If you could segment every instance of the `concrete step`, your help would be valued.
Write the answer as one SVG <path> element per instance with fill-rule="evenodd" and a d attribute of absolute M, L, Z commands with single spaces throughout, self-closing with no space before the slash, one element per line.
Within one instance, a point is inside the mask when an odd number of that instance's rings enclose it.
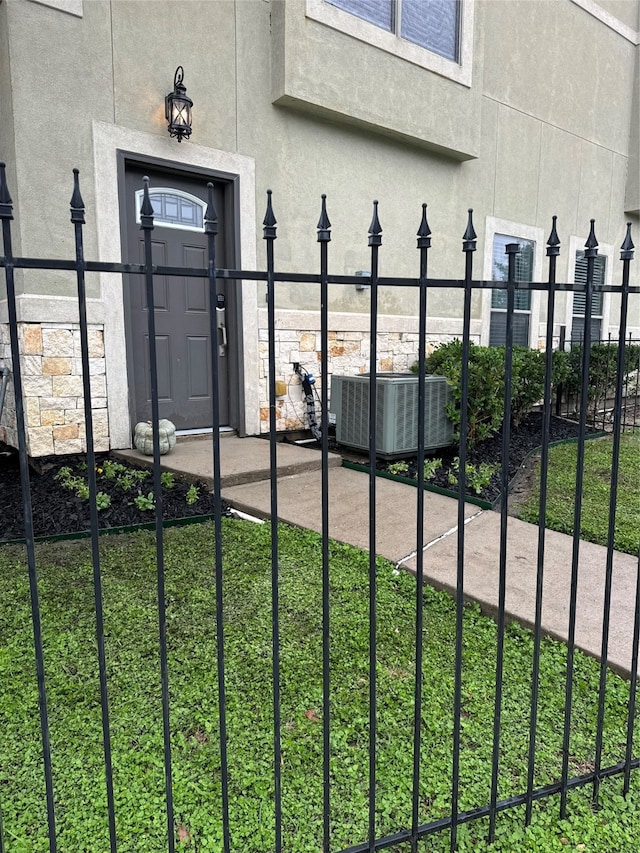
<path fill-rule="evenodd" d="M 241 438 L 234 434 L 222 434 L 220 442 L 221 452 L 221 482 L 223 488 L 268 480 L 270 475 L 270 447 L 268 439 L 255 437 Z M 211 435 L 180 437 L 171 452 L 161 457 L 162 470 L 170 471 L 187 479 L 203 480 L 213 488 L 213 456 Z M 321 452 L 317 449 L 278 441 L 276 452 L 278 478 L 321 469 Z M 117 455 L 124 459 L 146 467 L 153 467 L 153 458 L 133 449 L 116 451 Z M 341 457 L 337 454 L 329 453 L 329 467 L 341 466 Z"/>

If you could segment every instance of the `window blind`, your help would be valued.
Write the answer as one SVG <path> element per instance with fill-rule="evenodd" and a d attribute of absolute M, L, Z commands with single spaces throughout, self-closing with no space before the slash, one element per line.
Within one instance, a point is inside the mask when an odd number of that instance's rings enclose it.
<path fill-rule="evenodd" d="M 393 0 L 328 0 L 329 3 L 377 26 L 388 31 L 393 31 L 394 27 L 394 5 Z"/>
<path fill-rule="evenodd" d="M 459 0 L 403 0 L 401 10 L 401 37 L 452 60 L 456 61 L 458 57 L 459 11 Z"/>
<path fill-rule="evenodd" d="M 586 287 L 587 277 L 587 260 L 584 256 L 583 251 L 576 253 L 575 283 Z M 593 280 L 595 285 L 602 286 L 605 284 L 606 265 L 606 256 L 599 255 L 594 258 L 594 271 Z M 586 292 L 574 293 L 573 300 L 573 315 L 584 317 L 586 305 Z M 602 316 L 603 296 L 603 292 L 596 292 L 592 294 L 592 316 Z"/>
<path fill-rule="evenodd" d="M 571 343 L 579 343 L 584 339 L 586 300 L 586 292 L 573 293 L 573 301 L 571 333 Z M 602 316 L 603 310 L 603 292 L 594 292 L 592 296 L 591 305 L 590 341 L 595 342 L 601 339 Z M 584 251 L 576 252 L 575 283 L 586 287 L 587 275 L 587 260 L 584 255 Z M 593 278 L 594 284 L 601 286 L 605 284 L 606 274 L 606 256 L 599 255 L 594 258 L 594 271 Z"/>
<path fill-rule="evenodd" d="M 395 0 L 327 0 L 328 3 L 417 45 L 454 61 L 458 61 L 459 51 L 459 40 L 460 0 L 404 0 L 400 3 Z"/>
<path fill-rule="evenodd" d="M 493 279 L 497 281 L 506 281 L 508 277 L 508 260 L 505 250 L 507 244 L 518 242 L 521 249 L 516 257 L 515 281 L 529 281 L 533 280 L 534 251 L 535 245 L 534 241 L 521 240 L 507 235 L 495 234 L 494 238 L 493 255 Z M 515 310 L 530 310 L 531 302 L 531 292 L 527 290 L 515 290 Z M 498 290 L 492 290 L 492 308 L 507 310 L 507 290 Z"/>

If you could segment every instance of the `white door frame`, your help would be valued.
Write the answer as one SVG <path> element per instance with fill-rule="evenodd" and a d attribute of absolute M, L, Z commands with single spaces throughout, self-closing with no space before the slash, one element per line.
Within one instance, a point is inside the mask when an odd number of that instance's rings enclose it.
<path fill-rule="evenodd" d="M 92 123 L 98 253 L 99 260 L 119 262 L 122 257 L 120 224 L 121 218 L 118 178 L 118 152 L 125 151 L 130 154 L 167 160 L 187 168 L 193 167 L 239 176 L 239 239 L 238 254 L 241 268 L 256 269 L 255 162 L 253 158 L 188 143 L 180 147 L 170 138 L 134 130 L 116 125 L 95 121 Z M 104 307 L 104 332 L 109 430 L 111 447 L 129 447 L 131 443 L 122 275 L 110 273 L 100 273 L 101 300 Z M 259 432 L 259 401 L 257 375 L 250 373 L 253 364 L 257 374 L 258 356 L 257 291 L 255 282 L 242 281 L 241 286 L 242 344 L 242 362 L 245 366 L 241 379 L 244 393 L 243 431 L 252 434 Z"/>

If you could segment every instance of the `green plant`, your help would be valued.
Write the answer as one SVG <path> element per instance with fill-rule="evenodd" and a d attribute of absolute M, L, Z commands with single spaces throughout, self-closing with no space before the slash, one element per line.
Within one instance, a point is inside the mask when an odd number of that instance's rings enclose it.
<path fill-rule="evenodd" d="M 499 429 L 504 416 L 502 394 L 504 369 L 503 356 L 500 348 L 479 347 L 471 343 L 468 366 L 469 389 L 467 413 L 468 417 L 468 440 L 471 444 L 489 437 Z M 437 348 L 426 360 L 427 373 L 446 376 L 451 389 L 453 401 L 447 408 L 447 414 L 456 428 L 459 438 L 463 367 L 462 363 L 463 347 L 462 341 L 457 339 Z M 417 372 L 417 364 L 413 367 Z"/>
<path fill-rule="evenodd" d="M 499 464 L 480 463 L 477 467 L 472 465 L 467 464 L 466 469 L 467 483 L 478 495 L 482 492 L 484 488 L 489 485 L 493 476 L 499 468 Z"/>
<path fill-rule="evenodd" d="M 425 480 L 429 480 L 433 479 L 438 470 L 442 467 L 442 460 L 439 458 L 432 458 L 424 461 L 423 471 L 423 475 Z"/>
<path fill-rule="evenodd" d="M 175 474 L 166 470 L 161 473 L 161 482 L 164 487 L 168 489 L 172 489 L 175 484 Z"/>
<path fill-rule="evenodd" d="M 69 466 L 62 466 L 54 478 L 60 481 L 64 488 L 74 492 L 80 498 L 85 500 L 89 498 L 89 488 L 87 483 L 83 477 L 75 476 Z"/>
<path fill-rule="evenodd" d="M 591 410 L 597 410 L 607 397 L 611 397 L 615 391 L 619 353 L 619 346 L 617 342 L 599 342 L 591 345 L 589 356 L 589 377 L 587 389 L 588 402 Z M 581 393 L 582 377 L 583 345 L 573 344 L 569 352 L 565 353 L 567 368 L 566 375 L 563 380 L 566 390 L 570 396 L 577 396 Z M 626 343 L 623 362 L 623 375 L 627 376 L 640 369 L 640 345 Z"/>
<path fill-rule="evenodd" d="M 545 364 L 545 352 L 514 345 L 512 355 L 511 419 L 515 425 L 519 424 L 523 417 L 528 414 L 533 406 L 542 400 L 544 392 Z M 500 348 L 504 359 L 504 348 Z"/>
<path fill-rule="evenodd" d="M 68 466 L 61 466 L 56 475 L 55 474 L 55 479 L 59 480 L 63 482 L 64 485 L 72 475 L 72 469 Z"/>
<path fill-rule="evenodd" d="M 454 485 L 458 484 L 459 476 L 459 466 L 460 462 L 459 457 L 455 457 L 452 463 L 449 471 L 447 477 L 449 484 Z"/>
<path fill-rule="evenodd" d="M 88 500 L 90 496 L 89 487 L 87 483 L 79 479 L 75 487 L 75 492 L 78 497 L 84 500 Z"/>
<path fill-rule="evenodd" d="M 140 491 L 137 497 L 134 498 L 134 503 L 139 510 L 146 511 L 151 511 L 155 509 L 155 500 L 154 495 L 151 490 L 147 495 L 143 495 Z"/>
<path fill-rule="evenodd" d="M 481 463 L 477 466 L 471 463 L 466 463 L 465 468 L 465 478 L 467 486 L 472 489 L 476 494 L 480 494 L 490 483 L 493 476 L 499 468 L 498 464 Z M 459 470 L 460 462 L 459 457 L 455 457 L 448 475 L 448 480 L 451 485 L 457 485 L 459 481 Z"/>
<path fill-rule="evenodd" d="M 98 511 L 106 509 L 111 505 L 111 499 L 109 495 L 101 491 L 96 494 L 96 504 Z"/>
<path fill-rule="evenodd" d="M 149 472 L 145 469 L 139 469 L 129 468 L 125 466 L 121 466 L 117 472 L 116 481 L 117 485 L 125 492 L 131 491 L 138 485 L 149 477 Z"/>
<path fill-rule="evenodd" d="M 194 505 L 198 501 L 199 497 L 199 492 L 198 488 L 195 484 L 191 484 L 186 494 L 185 499 L 188 506 Z"/>
<path fill-rule="evenodd" d="M 125 465 L 108 459 L 105 459 L 102 465 L 102 472 L 105 478 L 109 480 L 115 479 L 119 474 L 124 473 L 127 469 Z"/>
<path fill-rule="evenodd" d="M 128 472 L 123 474 L 119 476 L 117 482 L 119 486 L 124 492 L 128 492 L 132 490 L 135 486 L 137 482 L 136 478 L 132 476 L 132 472 Z"/>
<path fill-rule="evenodd" d="M 167 851 L 165 789 L 157 630 L 156 541 L 152 531 L 107 538 L 100 547 L 107 626 L 106 646 L 119 851 Z M 39 545 L 38 557 L 47 699 L 54 745 L 53 779 L 57 800 L 56 823 L 60 850 L 105 853 L 109 845 L 90 544 L 69 541 Z M 220 746 L 216 665 L 216 596 L 209 565 L 216 545 L 213 524 L 200 524 L 165 531 L 168 700 L 177 834 L 188 832 L 192 840 L 175 848 L 211 853 L 222 849 Z M 222 519 L 227 723 L 232 849 L 262 853 L 274 851 L 271 548 L 271 526 Z M 278 528 L 282 691 L 283 838 L 288 853 L 322 850 L 322 538 L 281 524 Z M 369 556 L 358 550 L 331 541 L 330 625 L 331 669 L 332 849 L 341 850 L 366 838 L 369 741 Z M 28 573 L 22 548 L 0 548 L 0 781 L 6 853 L 47 853 L 48 845 Z M 415 691 L 415 579 L 382 558 L 376 561 L 377 645 L 376 835 L 391 834 L 411 820 L 412 739 Z M 600 809 L 593 809 L 590 787 L 569 791 L 566 820 L 558 817 L 558 795 L 534 803 L 531 825 L 525 829 L 522 807 L 498 812 L 495 844 L 486 843 L 487 821 L 474 819 L 460 828 L 460 853 L 548 853 L 552 851 L 630 853 L 639 849 L 640 772 L 632 769 L 629 797 L 621 798 L 621 777 L 602 779 Z M 424 609 L 423 694 L 419 820 L 424 824 L 447 816 L 450 803 L 456 625 L 455 600 L 425 585 L 422 589 Z M 489 801 L 492 766 L 491 745 L 495 692 L 496 624 L 473 605 L 463 606 L 463 633 L 460 810 L 470 810 Z M 505 628 L 499 780 L 501 799 L 526 791 L 533 636 L 515 623 Z M 561 716 L 567 647 L 546 637 L 541 640 L 535 785 L 551 784 L 560 777 L 563 751 Z M 577 777 L 593 759 L 600 664 L 576 650 L 569 772 Z M 624 758 L 630 695 L 630 683 L 607 671 L 603 768 Z M 446 831 L 425 838 L 420 853 L 447 853 L 451 842 Z"/>
<path fill-rule="evenodd" d="M 405 461 L 398 461 L 389 464 L 387 468 L 388 473 L 398 476 L 403 476 L 407 474 L 409 470 L 409 464 Z"/>
<path fill-rule="evenodd" d="M 470 342 L 469 348 L 468 375 L 468 404 L 467 408 L 468 428 L 467 438 L 470 445 L 489 437 L 499 430 L 504 419 L 505 347 L 483 347 Z M 545 353 L 514 345 L 512 353 L 511 406 L 512 421 L 517 424 L 543 396 L 545 375 Z M 459 439 L 463 368 L 463 345 L 459 338 L 438 347 L 426 360 L 426 373 L 446 376 L 451 389 L 453 401 L 447 408 L 447 414 L 457 429 Z M 556 358 L 554 353 L 552 372 L 552 385 L 556 384 L 566 375 L 567 367 L 563 354 Z M 417 373 L 417 362 L 411 369 Z"/>

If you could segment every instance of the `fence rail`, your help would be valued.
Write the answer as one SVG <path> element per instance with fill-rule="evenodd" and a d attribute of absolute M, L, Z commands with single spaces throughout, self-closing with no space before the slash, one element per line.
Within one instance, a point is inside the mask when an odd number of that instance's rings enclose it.
<path fill-rule="evenodd" d="M 634 256 L 629 226 L 621 248 L 621 287 L 603 289 L 620 293 L 621 303 L 611 427 L 614 436 L 595 760 L 592 771 L 570 775 L 570 735 L 572 730 L 577 585 L 581 542 L 579 536 L 583 498 L 583 465 L 590 398 L 590 323 L 597 249 L 593 220 L 584 252 L 587 259 L 586 285 L 569 285 L 555 281 L 560 250 L 555 218 L 547 245 L 548 278 L 546 282 L 516 282 L 517 244 L 507 244 L 508 280 L 497 282 L 473 279 L 474 252 L 477 242 L 471 211 L 461 245 L 464 254 L 464 277 L 448 280 L 427 277 L 431 235 L 424 204 L 417 234 L 418 269 L 416 277 L 380 277 L 378 260 L 383 238 L 376 201 L 370 227 L 370 365 L 376 365 L 378 288 L 384 285 L 417 288 L 419 296 L 418 488 L 416 492 L 415 674 L 414 672 L 413 772 L 411 781 L 411 825 L 377 836 L 378 695 L 376 677 L 378 630 L 376 553 L 376 371 L 371 370 L 369 405 L 369 583 L 368 835 L 365 841 L 354 840 L 342 853 L 361 853 L 407 844 L 416 852 L 419 840 L 434 833 L 449 832 L 451 850 L 456 850 L 460 825 L 488 816 L 488 837 L 493 840 L 499 813 L 524 804 L 525 823 L 531 822 L 533 802 L 560 794 L 560 816 L 566 816 L 568 792 L 590 784 L 597 802 L 600 781 L 620 775 L 625 796 L 640 758 L 633 755 L 639 640 L 640 582 L 629 594 L 637 598 L 625 742 L 618 762 L 602 767 L 611 581 L 621 433 L 624 425 L 629 370 L 625 369 L 625 349 L 636 343 L 626 334 L 629 295 L 640 290 L 630 286 L 630 264 Z M 463 294 L 463 364 L 468 363 L 473 292 L 489 288 L 507 289 L 498 615 L 490 799 L 471 810 L 460 811 L 464 574 L 469 569 L 465 555 L 465 477 L 458 478 L 455 670 L 452 721 L 450 815 L 425 823 L 420 821 L 421 779 L 425 735 L 422 701 L 424 695 L 423 631 L 426 616 L 423 591 L 425 341 L 428 290 L 442 287 L 461 290 Z M 505 598 L 508 583 L 507 520 L 514 302 L 517 289 L 538 289 L 547 295 L 546 378 L 541 449 L 540 518 L 546 518 L 546 476 L 549 462 L 549 427 L 554 400 L 551 392 L 555 298 L 561 291 L 586 292 L 584 335 L 580 352 L 578 453 L 563 721 L 561 778 L 544 786 L 535 786 L 542 620 L 542 594 L 545 568 L 545 525 L 539 526 L 526 790 L 506 798 L 499 795 L 504 680 Z M 271 601 L 272 601 L 273 764 L 274 825 L 272 849 L 280 853 L 287 846 L 282 811 L 281 635 L 280 632 L 275 340 L 277 282 L 312 282 L 320 286 L 321 392 L 323 826 L 315 834 L 325 853 L 336 849 L 332 839 L 330 588 L 328 422 L 328 284 L 362 284 L 363 278 L 328 273 L 331 230 L 324 196 L 316 236 L 319 244 L 319 272 L 299 274 L 277 272 L 275 244 L 278 230 L 270 192 L 268 193 L 263 236 L 266 245 L 266 270 L 226 270 L 216 268 L 217 219 L 210 185 L 205 219 L 209 256 L 207 269 L 155 266 L 152 260 L 153 211 L 146 179 L 141 217 L 145 263 L 90 262 L 84 258 L 83 227 L 86 222 L 77 169 L 70 208 L 75 237 L 75 260 L 13 257 L 11 223 L 14 212 L 2 165 L 0 166 L 0 209 L 50 852 L 58 850 L 57 810 L 42 639 L 42 609 L 33 528 L 21 363 L 19 350 L 15 269 L 65 270 L 76 274 L 86 423 L 87 468 L 91 503 L 91 547 L 110 852 L 119 850 L 112 756 L 108 668 L 106 667 L 101 552 L 97 506 L 85 278 L 87 272 L 108 272 L 145 277 L 150 342 L 150 384 L 153 422 L 158 423 L 158 372 L 155 352 L 154 276 L 207 277 L 211 305 L 216 306 L 217 282 L 222 279 L 266 281 L 269 332 L 269 440 L 271 465 Z M 210 556 L 215 566 L 218 729 L 220 734 L 220 802 L 206 804 L 211 811 L 219 809 L 224 853 L 240 848 L 233 843 L 228 769 L 218 348 L 211 346 L 215 553 Z M 176 851 L 176 817 L 173 798 L 170 673 L 167 654 L 167 615 L 165 610 L 165 561 L 159 430 L 154 429 L 155 535 L 167 850 Z M 465 471 L 467 452 L 468 371 L 462 371 L 460 470 Z M 210 337 L 216 339 L 215 316 L 211 314 Z M 0 823 L 0 851 L 5 850 Z"/>

